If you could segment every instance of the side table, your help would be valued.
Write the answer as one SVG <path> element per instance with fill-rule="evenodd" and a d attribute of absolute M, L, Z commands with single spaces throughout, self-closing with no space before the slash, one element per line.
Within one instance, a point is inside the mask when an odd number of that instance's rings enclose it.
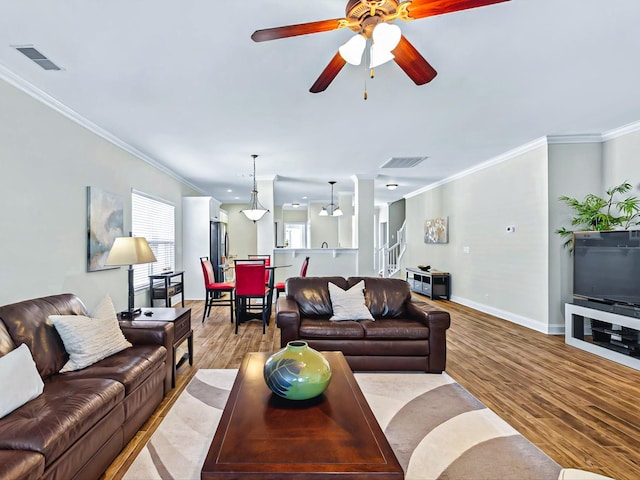
<path fill-rule="evenodd" d="M 181 306 L 184 307 L 184 271 L 172 271 L 163 273 L 151 275 L 149 277 L 150 285 L 149 283 L 150 301 L 153 307 L 153 300 L 160 299 L 165 300 L 165 307 L 171 307 L 171 298 L 175 295 L 181 295 Z"/>
<path fill-rule="evenodd" d="M 129 321 L 133 323 L 138 322 L 166 322 L 173 323 L 174 329 L 174 337 L 170 361 L 172 362 L 172 389 L 176 384 L 176 370 L 180 366 L 188 359 L 189 365 L 193 365 L 193 331 L 191 327 L 191 308 L 142 308 L 142 312 Z M 188 352 L 176 361 L 176 349 L 187 339 Z M 146 315 L 147 312 L 151 312 L 151 315 Z"/>

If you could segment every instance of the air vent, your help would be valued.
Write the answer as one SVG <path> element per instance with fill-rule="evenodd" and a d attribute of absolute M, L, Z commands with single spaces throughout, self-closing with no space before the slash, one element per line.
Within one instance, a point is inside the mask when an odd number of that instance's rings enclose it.
<path fill-rule="evenodd" d="M 380 168 L 410 168 L 414 167 L 419 164 L 427 158 L 427 156 L 418 156 L 416 157 L 394 157 L 390 158 L 387 162 L 383 164 Z"/>
<path fill-rule="evenodd" d="M 23 54 L 37 64 L 46 70 L 61 70 L 61 68 L 54 63 L 44 55 L 36 49 L 31 46 L 15 46 L 16 50 Z"/>

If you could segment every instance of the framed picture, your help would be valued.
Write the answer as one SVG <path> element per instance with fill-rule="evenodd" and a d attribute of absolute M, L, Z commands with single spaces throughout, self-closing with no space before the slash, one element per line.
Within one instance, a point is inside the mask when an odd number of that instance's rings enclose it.
<path fill-rule="evenodd" d="M 447 217 L 438 217 L 440 218 L 428 219 L 426 220 L 424 226 L 424 243 L 432 243 L 437 244 L 448 243 L 448 232 Z"/>
<path fill-rule="evenodd" d="M 88 186 L 87 191 L 87 272 L 111 269 L 120 267 L 106 267 L 104 263 L 116 237 L 124 236 L 123 209 L 124 202 L 122 196 L 104 191 L 100 189 Z"/>

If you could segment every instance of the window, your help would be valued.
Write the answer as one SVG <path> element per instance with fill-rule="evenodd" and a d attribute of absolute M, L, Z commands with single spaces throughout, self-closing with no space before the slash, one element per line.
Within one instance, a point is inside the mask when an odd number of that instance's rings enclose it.
<path fill-rule="evenodd" d="M 284 223 L 284 229 L 285 245 L 291 248 L 306 248 L 306 232 L 307 230 L 306 223 Z"/>
<path fill-rule="evenodd" d="M 145 237 L 156 257 L 157 262 L 146 264 L 134 265 L 134 285 L 136 289 L 148 287 L 149 283 L 148 275 L 162 273 L 162 270 L 173 269 L 175 262 L 175 206 L 167 201 L 150 196 L 133 190 L 132 195 L 132 232 L 133 236 Z"/>

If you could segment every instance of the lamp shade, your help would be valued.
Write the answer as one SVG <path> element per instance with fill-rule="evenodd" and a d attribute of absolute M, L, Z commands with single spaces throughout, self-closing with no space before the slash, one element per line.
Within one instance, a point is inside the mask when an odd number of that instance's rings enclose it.
<path fill-rule="evenodd" d="M 155 262 L 156 258 L 145 237 L 118 237 L 115 240 L 104 265 L 118 266 L 139 264 Z"/>

